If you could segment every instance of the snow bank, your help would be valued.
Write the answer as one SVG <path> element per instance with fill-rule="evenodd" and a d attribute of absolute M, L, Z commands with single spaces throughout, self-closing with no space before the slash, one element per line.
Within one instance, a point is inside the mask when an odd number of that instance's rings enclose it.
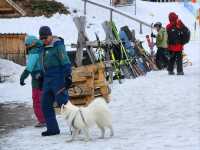
<path fill-rule="evenodd" d="M 20 103 L 29 102 L 27 103 L 31 104 L 31 87 L 30 78 L 29 78 L 25 81 L 26 83 L 26 85 L 22 87 L 19 83 L 20 74 L 23 72 L 24 68 L 24 67 L 21 66 L 14 63 L 14 62 L 2 59 L 0 59 L 0 73 L 1 75 L 10 76 L 9 78 L 6 78 L 6 82 L 4 83 L 0 83 L 0 103 L 15 102 Z"/>
<path fill-rule="evenodd" d="M 11 82 L 17 81 L 15 80 L 18 79 L 19 73 L 20 71 L 21 73 L 24 67 L 20 66 L 21 65 L 16 64 L 13 62 L 8 60 L 2 59 L 0 59 L 0 74 L 4 76 L 9 76 L 6 81 Z"/>

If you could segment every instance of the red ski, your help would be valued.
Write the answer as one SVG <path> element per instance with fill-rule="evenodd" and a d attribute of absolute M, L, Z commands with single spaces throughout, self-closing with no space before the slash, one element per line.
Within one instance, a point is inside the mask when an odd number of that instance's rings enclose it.
<path fill-rule="evenodd" d="M 152 37 L 151 40 L 149 35 L 146 35 L 146 39 L 149 47 L 150 48 L 150 52 L 151 56 L 154 56 L 154 52 L 155 53 L 153 49 L 154 48 L 154 44 L 153 39 Z"/>

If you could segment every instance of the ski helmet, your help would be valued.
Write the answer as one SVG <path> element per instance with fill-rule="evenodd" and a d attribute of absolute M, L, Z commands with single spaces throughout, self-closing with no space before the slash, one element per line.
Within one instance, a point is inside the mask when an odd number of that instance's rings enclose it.
<path fill-rule="evenodd" d="M 160 22 L 156 22 L 154 25 L 154 27 L 162 27 L 162 23 Z"/>

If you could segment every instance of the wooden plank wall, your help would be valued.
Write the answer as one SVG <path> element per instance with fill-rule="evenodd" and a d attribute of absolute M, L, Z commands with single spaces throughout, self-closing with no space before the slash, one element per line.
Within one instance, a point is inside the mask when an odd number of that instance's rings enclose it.
<path fill-rule="evenodd" d="M 0 0 L 0 8 L 8 8 L 9 7 L 8 3 L 4 0 Z"/>
<path fill-rule="evenodd" d="M 24 43 L 25 38 L 26 34 L 0 34 L 0 57 L 6 59 L 14 61 L 16 63 L 23 65 L 25 65 L 26 59 L 25 60 L 26 52 L 26 51 Z"/>

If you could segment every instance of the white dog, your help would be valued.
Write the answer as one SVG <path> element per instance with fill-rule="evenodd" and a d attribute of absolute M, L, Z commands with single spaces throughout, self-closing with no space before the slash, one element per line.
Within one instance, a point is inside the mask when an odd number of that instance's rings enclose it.
<path fill-rule="evenodd" d="M 108 108 L 107 103 L 106 103 L 104 98 L 101 97 L 97 98 L 93 101 L 86 107 L 78 107 L 74 105 L 73 105 L 69 100 L 67 104 L 61 106 L 61 114 L 68 122 L 70 126 L 73 130 L 72 133 L 72 138 L 69 140 L 71 141 L 75 140 L 74 139 L 81 130 L 85 135 L 86 137 L 85 139 L 86 141 L 90 140 L 89 132 L 89 128 L 94 125 L 96 124 L 99 128 L 101 131 L 101 137 L 99 138 L 104 138 L 105 132 L 105 127 L 108 127 L 110 130 L 110 136 L 113 136 L 114 134 L 112 126 L 111 115 Z"/>

